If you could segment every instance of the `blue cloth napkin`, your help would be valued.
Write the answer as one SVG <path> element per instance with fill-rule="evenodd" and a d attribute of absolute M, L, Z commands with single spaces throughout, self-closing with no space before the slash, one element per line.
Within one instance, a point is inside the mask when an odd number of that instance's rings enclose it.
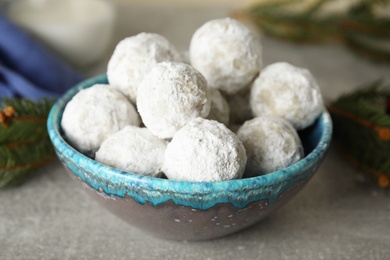
<path fill-rule="evenodd" d="M 44 97 L 54 98 L 58 97 L 71 87 L 83 80 L 83 76 L 77 72 L 47 51 L 44 47 L 35 41 L 28 35 L 8 20 L 4 15 L 0 13 L 0 96 L 9 97 L 21 97 L 35 100 Z"/>

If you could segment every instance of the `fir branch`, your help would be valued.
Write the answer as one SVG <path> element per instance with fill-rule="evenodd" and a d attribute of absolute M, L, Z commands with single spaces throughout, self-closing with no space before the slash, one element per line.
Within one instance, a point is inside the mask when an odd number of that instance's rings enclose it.
<path fill-rule="evenodd" d="M 53 104 L 54 100 L 45 99 L 36 102 L 25 99 L 15 99 L 3 98 L 0 104 L 0 113 L 3 117 L 0 123 L 0 188 L 21 180 L 33 170 L 55 158 L 55 153 L 47 132 L 46 125 L 47 117 Z"/>
<path fill-rule="evenodd" d="M 47 163 L 55 159 L 55 155 L 53 147 L 49 139 L 45 139 L 32 143 L 28 143 L 20 144 L 16 147 L 8 147 L 5 145 L 0 146 L 0 188 L 12 184 L 14 184 L 20 181 L 26 176 L 31 173 L 31 171 L 42 166 Z"/>
<path fill-rule="evenodd" d="M 6 145 L 0 145 L 0 170 L 10 170 L 18 168 L 23 168 L 23 165 L 27 165 L 40 160 L 48 155 L 54 155 L 54 151 L 51 143 L 48 137 L 34 142 L 21 142 L 14 146 Z"/>
<path fill-rule="evenodd" d="M 27 117 L 46 118 L 55 100 L 51 99 L 47 99 L 45 98 L 39 101 L 35 101 L 35 102 L 27 99 L 9 98 L 0 98 L 0 108 L 4 108 L 10 106 L 14 108 L 17 114 L 15 115 L 18 117 Z"/>
<path fill-rule="evenodd" d="M 339 145 L 340 149 L 345 157 L 374 180 L 381 186 L 386 187 L 390 185 L 390 160 L 388 155 L 390 154 L 390 117 L 387 113 L 387 104 L 390 93 L 390 86 L 384 85 L 380 80 L 371 84 L 361 87 L 357 91 L 344 95 L 339 98 L 328 107 L 333 119 L 334 127 L 334 139 Z"/>
<path fill-rule="evenodd" d="M 319 11 L 322 6 L 329 1 L 334 1 L 332 0 L 320 0 L 316 2 L 309 8 L 308 8 L 305 15 L 311 16 L 317 12 L 318 11 Z"/>
<path fill-rule="evenodd" d="M 351 6 L 342 13 L 323 13 L 322 10 L 326 8 L 326 5 L 331 5 L 334 0 L 318 0 L 309 2 L 301 1 L 269 1 L 256 4 L 251 8 L 247 10 L 247 16 L 267 34 L 279 38 L 296 42 L 314 43 L 329 42 L 342 42 L 353 51 L 358 54 L 376 61 L 385 62 L 390 62 L 390 50 L 387 45 L 390 40 L 390 18 L 386 17 L 379 17 L 375 11 L 383 6 L 390 5 L 390 0 L 362 0 Z M 303 10 L 297 11 L 298 6 L 304 6 Z"/>
<path fill-rule="evenodd" d="M 12 107 L 15 111 L 15 115 L 9 120 L 0 126 L 0 145 L 16 142 L 24 141 L 29 142 L 46 137 L 48 138 L 46 127 L 46 120 L 51 107 L 55 101 L 46 99 L 38 102 L 34 102 L 26 99 L 7 99 L 2 100 L 0 107 L 0 111 L 8 107 Z"/>
<path fill-rule="evenodd" d="M 373 9 L 379 5 L 390 4 L 390 1 L 367 1 L 362 1 L 362 2 L 350 10 L 348 15 L 340 22 L 340 30 L 343 35 L 345 44 L 356 53 L 375 61 L 384 62 L 390 62 L 390 50 L 388 46 L 390 39 L 390 18 L 376 17 L 373 11 Z"/>
<path fill-rule="evenodd" d="M 24 165 L 20 167 L 14 169 L 8 170 L 0 170 L 0 188 L 8 187 L 9 186 L 18 184 L 23 181 L 26 177 L 31 176 L 34 170 L 39 168 L 54 160 L 57 157 L 53 156 L 47 156 L 47 157 L 42 159 L 42 160 L 34 162 L 30 164 Z"/>
<path fill-rule="evenodd" d="M 377 81 L 370 84 L 359 87 L 355 92 L 343 95 L 333 102 L 331 107 L 335 107 L 349 112 L 361 118 L 371 122 L 376 125 L 386 127 L 390 127 L 390 116 L 386 115 L 386 104 L 387 98 L 390 94 L 390 86 L 385 86 L 382 81 Z"/>
<path fill-rule="evenodd" d="M 265 33 L 278 37 L 294 41 L 305 42 L 319 42 L 339 39 L 338 32 L 335 28 L 335 26 L 340 17 L 335 16 L 321 17 L 316 14 L 320 11 L 322 6 L 328 2 L 324 0 L 319 0 L 300 12 L 292 12 L 291 10 L 298 6 L 302 5 L 301 1 L 290 1 L 261 3 L 248 10 L 248 16 L 263 29 Z"/>
<path fill-rule="evenodd" d="M 46 121 L 41 121 L 36 122 L 32 121 L 19 121 L 14 119 L 8 126 L 4 126 L 0 125 L 0 145 L 23 141 L 29 142 L 37 140 L 48 136 L 46 128 Z"/>

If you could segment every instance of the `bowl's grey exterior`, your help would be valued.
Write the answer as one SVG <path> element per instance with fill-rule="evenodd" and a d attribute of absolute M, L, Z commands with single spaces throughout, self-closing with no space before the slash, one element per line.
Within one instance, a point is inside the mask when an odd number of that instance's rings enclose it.
<path fill-rule="evenodd" d="M 142 176 L 131 173 L 126 173 L 99 163 L 75 150 L 64 140 L 60 125 L 63 111 L 68 101 L 81 89 L 89 87 L 97 83 L 106 83 L 107 79 L 104 74 L 81 83 L 69 91 L 53 106 L 48 119 L 48 131 L 58 157 L 74 178 L 94 197 L 112 212 L 132 225 L 141 229 L 166 238 L 184 240 L 201 240 L 219 237 L 241 230 L 259 221 L 288 201 L 297 194 L 310 179 L 323 159 L 329 146 L 332 133 L 332 124 L 329 114 L 325 111 L 312 126 L 299 133 L 304 145 L 306 155 L 304 159 L 291 166 L 279 171 L 254 178 L 217 182 L 182 182 Z"/>

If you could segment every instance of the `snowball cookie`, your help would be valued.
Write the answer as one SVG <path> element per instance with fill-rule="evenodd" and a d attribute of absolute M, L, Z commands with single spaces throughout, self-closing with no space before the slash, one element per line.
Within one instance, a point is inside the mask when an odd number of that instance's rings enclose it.
<path fill-rule="evenodd" d="M 229 124 L 229 120 L 230 114 L 229 116 L 230 110 L 229 105 L 225 98 L 223 96 L 218 89 L 210 89 L 211 103 L 211 107 L 210 112 L 207 118 L 208 119 L 214 120 L 224 124 L 224 125 L 228 126 Z"/>
<path fill-rule="evenodd" d="M 147 176 L 158 177 L 160 176 L 164 158 L 164 153 L 166 148 L 167 142 L 156 137 L 146 128 L 142 128 L 134 126 L 126 126 L 125 128 L 107 138 L 102 144 L 100 148 L 96 153 L 95 160 L 102 163 L 121 170 Z"/>
<path fill-rule="evenodd" d="M 319 87 L 310 72 L 306 69 L 297 67 L 285 62 L 280 62 L 269 65 L 265 68 L 254 82 L 251 90 L 250 101 L 251 108 L 255 116 L 264 115 L 272 115 L 282 117 L 286 119 L 297 129 L 302 129 L 312 124 L 314 121 L 324 109 L 323 99 Z"/>
<path fill-rule="evenodd" d="M 108 63 L 107 74 L 109 83 L 120 90 L 135 104 L 136 100 L 138 86 L 153 66 L 162 61 L 181 61 L 181 55 L 169 41 L 164 37 L 158 34 L 152 33 L 140 33 L 138 35 L 126 38 L 118 43 Z"/>
<path fill-rule="evenodd" d="M 238 130 L 237 135 L 245 147 L 247 153 L 248 159 L 246 167 L 245 176 L 250 177 L 261 175 L 282 169 L 300 160 L 304 156 L 303 147 L 295 129 L 293 127 L 288 121 L 280 117 L 268 116 L 260 116 L 245 122 Z"/>
<path fill-rule="evenodd" d="M 172 140 L 168 145 L 165 154 L 163 170 L 165 174 L 170 180 L 188 181 L 220 181 L 241 178 L 245 169 L 247 157 L 244 147 L 235 134 L 230 131 L 226 126 L 216 121 L 200 118 L 198 118 L 191 121 L 176 133 Z"/>
<path fill-rule="evenodd" d="M 183 63 L 163 62 L 155 66 L 145 78 L 139 88 L 137 100 L 137 107 L 145 126 L 150 129 L 152 133 L 160 138 L 172 138 L 174 134 L 190 120 L 197 117 L 207 117 L 210 110 L 211 102 L 206 81 L 202 75 L 191 66 Z"/>
<path fill-rule="evenodd" d="M 190 44 L 189 52 L 191 64 L 204 75 L 210 87 L 219 89 L 227 93 L 233 94 L 248 85 L 260 71 L 262 64 L 262 52 L 260 38 L 246 26 L 236 20 L 229 18 L 223 18 L 209 21 L 199 28 L 193 35 Z"/>
<path fill-rule="evenodd" d="M 62 118 L 61 125 L 66 137 L 75 148 L 81 152 L 93 155 L 107 137 L 120 130 L 127 125 L 139 125 L 140 121 L 139 117 L 134 107 L 122 93 L 108 85 L 97 84 L 89 88 L 79 91 L 66 106 Z"/>

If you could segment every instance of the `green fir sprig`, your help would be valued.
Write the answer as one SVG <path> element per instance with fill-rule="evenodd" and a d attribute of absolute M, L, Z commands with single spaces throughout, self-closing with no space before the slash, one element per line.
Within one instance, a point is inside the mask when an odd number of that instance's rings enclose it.
<path fill-rule="evenodd" d="M 390 62 L 390 13 L 388 18 L 383 18 L 375 16 L 374 8 L 378 8 L 390 4 L 390 1 L 380 0 L 374 0 L 368 1 L 366 0 L 353 7 L 345 18 L 340 21 L 340 30 L 343 36 L 345 44 L 352 50 L 361 55 L 377 61 L 385 61 Z"/>
<path fill-rule="evenodd" d="M 47 117 L 54 100 L 45 99 L 36 102 L 25 99 L 15 99 L 5 98 L 1 100 L 0 111 L 0 188 L 20 181 L 35 169 L 44 165 L 55 158 L 54 150 L 51 143 L 47 132 L 46 125 Z"/>
<path fill-rule="evenodd" d="M 248 10 L 249 17 L 267 34 L 280 38 L 298 42 L 321 42 L 338 39 L 339 37 L 338 30 L 336 29 L 339 18 L 335 15 L 325 16 L 320 16 L 321 7 L 328 1 L 324 0 L 320 0 L 304 7 L 307 7 L 300 11 L 296 11 L 297 8 L 301 8 L 303 5 L 302 1 L 294 0 L 286 0 L 284 1 L 275 1 L 263 2 L 256 4 Z"/>
<path fill-rule="evenodd" d="M 355 91 L 342 96 L 332 103 L 328 108 L 332 116 L 334 124 L 334 138 L 343 155 L 353 164 L 373 180 L 381 187 L 390 187 L 390 117 L 389 112 L 390 86 L 378 81 L 362 87 Z"/>
<path fill-rule="evenodd" d="M 267 34 L 276 37 L 291 41 L 308 43 L 319 42 L 342 42 L 348 47 L 356 53 L 377 61 L 390 62 L 390 48 L 388 47 L 390 42 L 390 15 L 385 17 L 377 15 L 375 11 L 381 8 L 390 5 L 390 0 L 363 0 L 351 5 L 348 9 L 339 11 L 325 11 L 328 5 L 331 5 L 341 0 L 325 0 L 309 1 L 287 0 L 279 0 L 275 1 L 262 1 L 254 5 L 245 12 L 247 16 Z"/>

